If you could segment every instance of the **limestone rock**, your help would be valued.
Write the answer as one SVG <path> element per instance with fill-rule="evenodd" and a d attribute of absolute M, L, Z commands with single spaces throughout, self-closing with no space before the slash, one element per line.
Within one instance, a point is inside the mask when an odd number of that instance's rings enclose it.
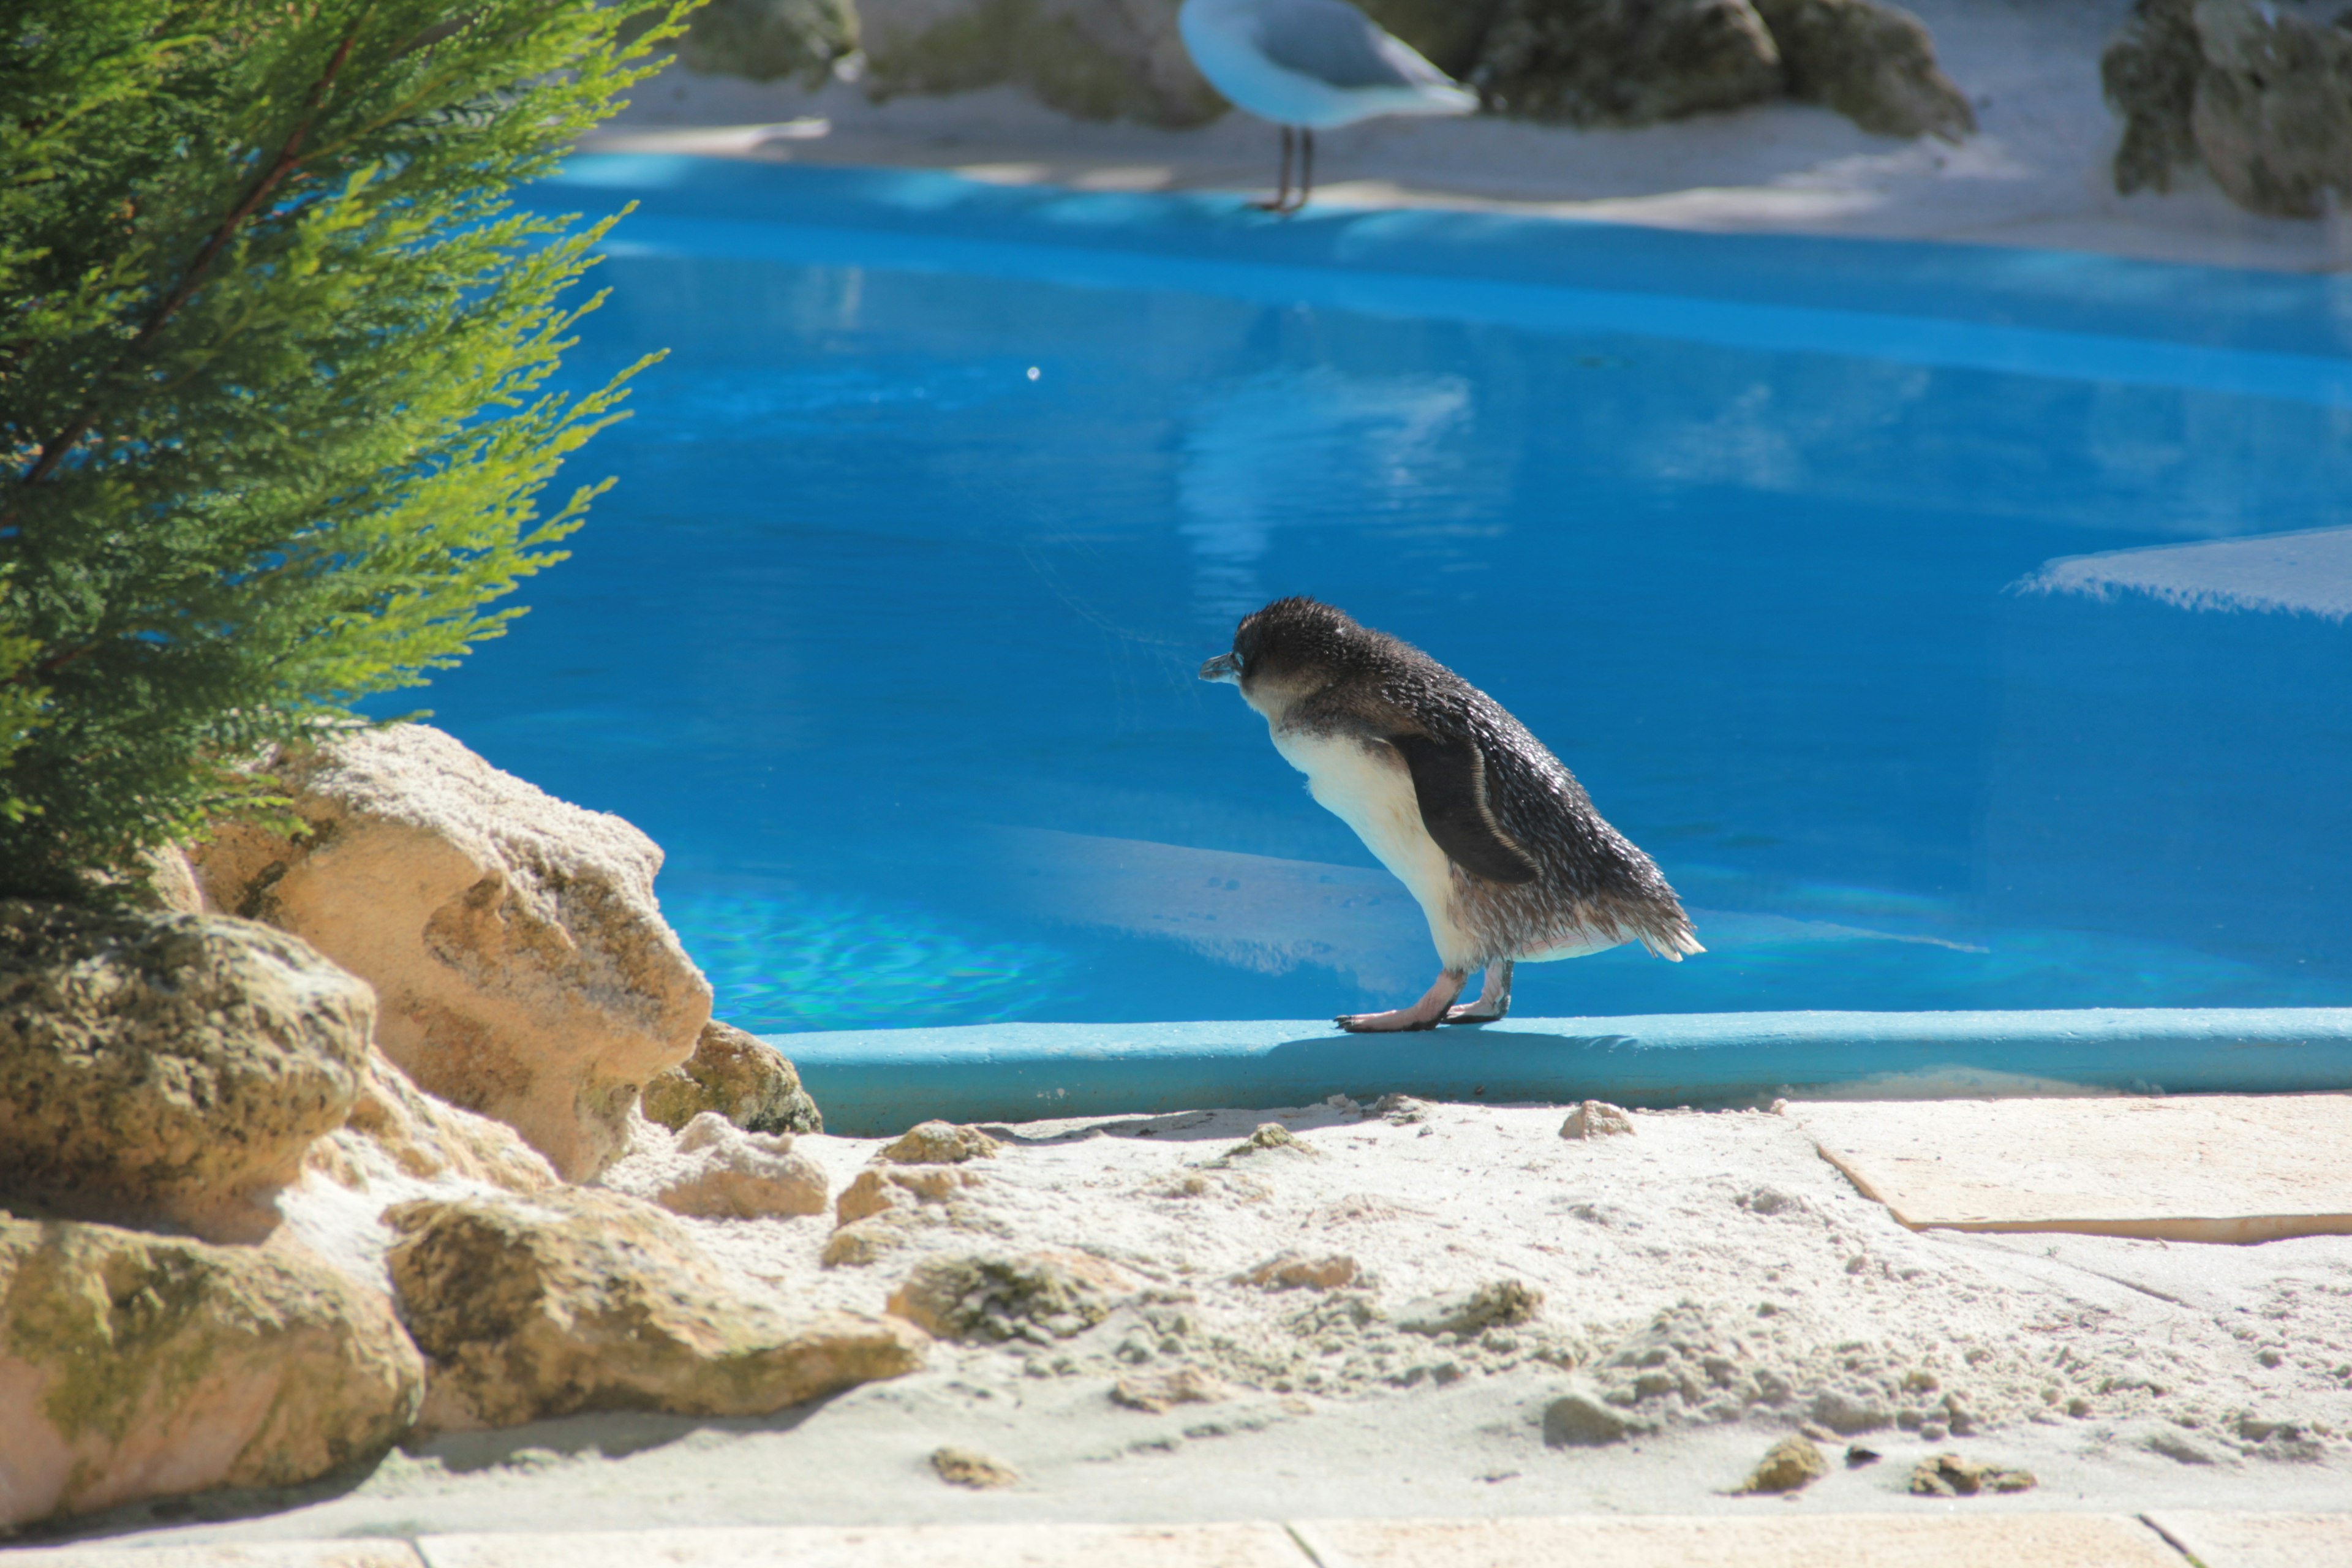
<path fill-rule="evenodd" d="M 642 1102 L 646 1118 L 677 1131 L 702 1112 L 715 1111 L 748 1131 L 765 1133 L 816 1133 L 824 1131 L 821 1112 L 800 1081 L 795 1067 L 773 1047 L 740 1028 L 714 1020 L 704 1026 L 692 1055 L 682 1064 L 653 1075 L 644 1086 Z"/>
<path fill-rule="evenodd" d="M 964 1127 L 940 1121 L 931 1121 L 919 1124 L 876 1152 L 875 1158 L 904 1164 L 938 1164 L 959 1163 L 976 1158 L 993 1158 L 998 1152 L 998 1142 L 976 1128 Z"/>
<path fill-rule="evenodd" d="M 935 1259 L 920 1264 L 888 1300 L 887 1310 L 940 1337 L 961 1341 L 1050 1342 L 1084 1331 L 1107 1317 L 1118 1299 L 1136 1292 L 1139 1284 L 1121 1268 L 1083 1253 L 1047 1249 L 1015 1255 L 978 1255 Z"/>
<path fill-rule="evenodd" d="M 1338 1253 L 1311 1258 L 1294 1252 L 1285 1252 L 1258 1264 L 1239 1277 L 1240 1280 L 1261 1288 L 1276 1289 L 1304 1288 L 1325 1290 L 1341 1288 L 1358 1280 L 1359 1268 L 1353 1258 Z"/>
<path fill-rule="evenodd" d="M 1544 1414 L 1544 1439 L 1549 1447 L 1593 1447 L 1608 1445 L 1656 1429 L 1654 1423 L 1632 1416 L 1579 1389 L 1560 1395 L 1549 1404 Z"/>
<path fill-rule="evenodd" d="M 1906 137 L 1933 134 L 1955 142 L 1975 129 L 1974 114 L 1965 96 L 1938 66 L 1931 36 L 1916 16 L 1878 0 L 1752 0 L 1778 47 L 1791 97 L 1829 106 L 1872 133 Z"/>
<path fill-rule="evenodd" d="M 2252 211 L 2277 216 L 2313 216 L 2322 212 L 2324 190 L 2352 195 L 2352 14 L 2308 0 L 2139 0 L 2131 20 L 2102 57 L 2102 80 L 2108 101 L 2126 123 L 2113 168 L 2116 189 L 2126 194 L 2144 187 L 2168 189 L 2177 168 L 2200 163 L 2232 200 Z"/>
<path fill-rule="evenodd" d="M 840 1311 L 795 1321 L 740 1296 L 671 1217 L 640 1200 L 591 1189 L 557 1189 L 526 1205 L 474 1199 L 397 1205 L 384 1217 L 402 1235 L 387 1258 L 402 1313 L 431 1366 L 423 1424 L 435 1430 L 493 1427 L 592 1409 L 649 1409 L 703 1415 L 761 1415 L 863 1382 L 898 1375 L 922 1364 L 925 1339 L 904 1322 Z"/>
<path fill-rule="evenodd" d="M 642 1083 L 688 1056 L 709 1018 L 711 991 L 660 917 L 652 889 L 661 851 L 621 818 L 569 805 L 491 766 L 444 733 L 418 724 L 350 732 L 318 749 L 281 755 L 271 764 L 306 826 L 290 838 L 253 825 L 229 826 L 198 855 L 197 871 L 213 906 L 291 931 L 374 986 L 380 1003 L 376 1043 L 423 1090 L 513 1126 L 570 1181 L 592 1176 L 618 1154 Z"/>
<path fill-rule="evenodd" d="M 932 1453 L 929 1461 L 936 1474 L 946 1483 L 975 1489 L 994 1489 L 1016 1484 L 1020 1478 L 1018 1472 L 1011 1467 L 975 1451 L 953 1447 L 942 1447 Z"/>
<path fill-rule="evenodd" d="M 748 1218 L 822 1214 L 827 1208 L 828 1184 L 824 1170 L 807 1156 L 793 1152 L 789 1136 L 743 1132 L 716 1112 L 705 1112 L 688 1126 L 676 1145 L 688 1163 L 664 1182 L 654 1195 L 661 1206 L 677 1214 L 713 1218 Z"/>
<path fill-rule="evenodd" d="M 69 1216 L 177 1225 L 215 1239 L 256 1239 L 275 1223 L 260 1200 L 295 1178 L 311 1142 L 342 1124 L 360 1091 L 374 1007 L 368 987 L 296 939 L 243 920 L 0 901 L 0 1191 Z"/>
<path fill-rule="evenodd" d="M 906 1169 L 880 1164 L 862 1171 L 842 1193 L 835 1204 L 837 1228 L 890 1211 L 925 1204 L 944 1204 L 980 1184 L 980 1177 L 972 1173 L 928 1168 Z"/>
<path fill-rule="evenodd" d="M 345 1125 L 313 1143 L 304 1163 L 351 1186 L 364 1184 L 368 1150 L 379 1152 L 401 1173 L 420 1180 L 472 1182 L 518 1194 L 534 1193 L 559 1184 L 560 1179 L 546 1160 L 509 1126 L 425 1095 L 389 1059 L 371 1049 L 363 1068 L 361 1088 Z"/>
<path fill-rule="evenodd" d="M 811 89 L 822 85 L 836 63 L 854 53 L 858 44 L 858 16 L 849 0 L 709 0 L 691 16 L 688 33 L 677 42 L 677 58 L 688 69 L 708 74 L 727 74 L 763 81 L 797 77 Z"/>
<path fill-rule="evenodd" d="M 1565 1140 L 1584 1140 L 1616 1135 L 1633 1135 L 1637 1131 L 1629 1114 L 1622 1108 L 1597 1100 L 1586 1100 L 1570 1112 L 1559 1130 L 1559 1137 Z"/>
<path fill-rule="evenodd" d="M 1176 27 L 1179 0 L 859 0 L 858 10 L 866 64 L 863 84 L 877 100 L 908 93 L 951 93 L 1005 84 L 1021 87 L 1049 106 L 1085 120 L 1129 119 L 1172 128 L 1204 123 L 1223 111 L 1223 101 L 1193 68 Z"/>
<path fill-rule="evenodd" d="M 1790 1435 L 1771 1446 L 1738 1489 L 1745 1493 L 1790 1493 L 1800 1489 L 1828 1473 L 1827 1460 L 1814 1442 L 1803 1435 Z"/>
<path fill-rule="evenodd" d="M 1784 80 L 1780 51 L 1750 0 L 1504 0 L 1471 79 L 1487 102 L 1517 117 L 1583 125 L 1640 125 L 1767 101 L 1782 92 Z"/>
<path fill-rule="evenodd" d="M 1915 1494 L 1935 1496 L 1973 1496 L 1982 1492 L 2011 1493 L 2032 1489 L 2038 1482 L 2030 1471 L 2008 1469 L 1947 1453 L 1918 1462 L 1912 1472 L 1908 1489 Z"/>
<path fill-rule="evenodd" d="M 298 1253 L 223 1247 L 90 1225 L 0 1218 L 0 1531 L 47 1517 L 218 1486 L 280 1486 L 304 1482 L 382 1452 L 411 1426 L 423 1388 L 424 1364 L 383 1300 Z"/>
<path fill-rule="evenodd" d="M 1125 1407 L 1157 1414 L 1181 1404 L 1219 1402 L 1230 1396 L 1230 1390 L 1215 1378 L 1197 1368 L 1186 1367 L 1166 1373 L 1132 1375 L 1117 1380 L 1109 1395 L 1113 1403 Z"/>
<path fill-rule="evenodd" d="M 1259 1125 L 1247 1139 L 1230 1147 L 1221 1158 L 1226 1160 L 1250 1157 L 1271 1152 L 1305 1156 L 1319 1157 L 1319 1152 L 1299 1139 L 1286 1127 L 1278 1122 L 1266 1122 Z"/>

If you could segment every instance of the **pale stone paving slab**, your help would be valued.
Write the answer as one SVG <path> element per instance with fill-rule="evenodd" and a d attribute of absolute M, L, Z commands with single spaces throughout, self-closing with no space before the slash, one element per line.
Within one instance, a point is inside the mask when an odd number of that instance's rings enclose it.
<path fill-rule="evenodd" d="M 2145 1523 L 2119 1515 L 2038 1513 L 1929 1515 L 1857 1514 L 1789 1516 L 1760 1503 L 1753 1517 L 1568 1517 L 1475 1520 L 1305 1521 L 1294 1528 L 1325 1568 L 2183 1568 L 2181 1557 Z"/>
<path fill-rule="evenodd" d="M 424 1568 L 423 1559 L 409 1542 L 394 1540 L 357 1541 L 222 1542 L 152 1547 L 114 1547 L 93 1545 L 10 1551 L 5 1558 L 10 1568 Z"/>
<path fill-rule="evenodd" d="M 417 1543 L 429 1568 L 875 1568 L 919 1563 L 952 1563 L 959 1568 L 1310 1568 L 1308 1561 L 1281 1526 L 1269 1523 L 1150 1526 L 1034 1523 L 831 1528 L 707 1529 L 557 1534 L 532 1533 L 427 1536 Z"/>
<path fill-rule="evenodd" d="M 1908 1226 L 1995 1231 L 2056 1232 L 2242 1244 L 2301 1236 L 2352 1234 L 2352 1094 L 1950 1101 L 1807 1103 L 1788 1108 L 1830 1161 Z"/>
<path fill-rule="evenodd" d="M 2207 1568 L 2312 1568 L 2315 1565 L 2352 1563 L 2352 1513 L 2276 1513 L 2207 1510 L 2164 1510 L 2147 1514 L 2147 1521 Z"/>

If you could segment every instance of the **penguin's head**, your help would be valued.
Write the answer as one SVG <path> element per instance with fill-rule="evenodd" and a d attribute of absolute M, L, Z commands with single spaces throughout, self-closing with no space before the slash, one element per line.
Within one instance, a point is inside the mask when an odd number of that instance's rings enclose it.
<path fill-rule="evenodd" d="M 1272 717 L 1295 700 L 1326 688 L 1362 662 L 1362 646 L 1372 636 L 1341 610 L 1308 598 L 1290 597 L 1276 601 L 1243 619 L 1236 629 L 1232 651 L 1205 661 L 1199 673 L 1203 680 L 1235 683 L 1251 707 Z"/>

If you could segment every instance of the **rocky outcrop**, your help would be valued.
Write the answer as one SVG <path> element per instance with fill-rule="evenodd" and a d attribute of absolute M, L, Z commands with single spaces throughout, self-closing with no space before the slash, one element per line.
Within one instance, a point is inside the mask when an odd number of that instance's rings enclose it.
<path fill-rule="evenodd" d="M 568 1187 L 525 1205 L 477 1200 L 429 1201 L 394 1206 L 385 1218 L 402 1236 L 387 1258 L 401 1312 L 430 1365 L 423 1423 L 429 1430 L 494 1427 L 593 1409 L 648 1409 L 698 1415 L 758 1415 L 870 1380 L 897 1376 L 922 1364 L 926 1338 L 903 1321 L 838 1311 L 795 1321 L 740 1296 L 673 1219 L 648 1204 L 615 1194 Z"/>
<path fill-rule="evenodd" d="M 0 1218 L 0 1531 L 49 1516 L 217 1486 L 283 1486 L 308 1481 L 382 1452 L 411 1425 L 423 1387 L 424 1364 L 384 1301 L 319 1263 L 273 1248 L 226 1247 L 90 1225 Z"/>
<path fill-rule="evenodd" d="M 1872 0 L 1752 0 L 1778 47 L 1790 97 L 1828 106 L 1874 133 L 1902 137 L 1932 134 L 1955 142 L 1975 130 L 1975 116 L 1965 96 L 1939 68 L 1928 30 L 1911 13 Z"/>
<path fill-rule="evenodd" d="M 197 856 L 197 873 L 213 907 L 291 931 L 374 986 L 379 1001 L 376 1042 L 427 1093 L 511 1125 L 569 1180 L 590 1177 L 619 1153 L 641 1084 L 689 1055 L 709 1018 L 711 991 L 660 917 L 652 887 L 661 851 L 621 818 L 572 806 L 494 768 L 446 734 L 423 725 L 356 731 L 273 763 L 303 826 L 291 837 L 249 824 L 226 826 Z"/>
<path fill-rule="evenodd" d="M 361 1089 L 344 1126 L 314 1142 L 303 1163 L 349 1186 L 363 1186 L 380 1160 L 401 1175 L 423 1181 L 471 1183 L 519 1194 L 537 1193 L 561 1183 L 550 1163 L 507 1125 L 446 1103 L 419 1090 L 394 1063 L 373 1050 L 364 1068 Z"/>
<path fill-rule="evenodd" d="M 2315 216 L 2323 212 L 2324 192 L 2352 193 L 2352 12 L 2299 0 L 2138 0 L 2132 19 L 2102 57 L 2102 80 L 2109 105 L 2124 119 L 2124 133 L 2112 167 L 2117 191 L 2167 190 L 2179 169 L 2201 164 L 2231 199 L 2252 211 L 2275 216 Z"/>
<path fill-rule="evenodd" d="M 677 58 L 687 68 L 698 72 L 730 74 L 761 81 L 797 77 L 811 88 L 823 83 L 838 62 L 852 54 L 858 46 L 858 16 L 849 0 L 709 0 L 691 16 L 688 30 L 677 45 Z"/>
<path fill-rule="evenodd" d="M 1769 30 L 1748 0 L 1506 0 L 1488 34 L 1472 80 L 1490 105 L 1517 117 L 1572 124 L 1634 126 L 1759 103 L 1780 96 L 1784 85 L 1780 53 Z"/>
<path fill-rule="evenodd" d="M 266 1197 L 295 1178 L 313 1141 L 341 1125 L 361 1093 L 374 1005 L 369 988 L 297 939 L 244 920 L 0 902 L 0 1194 L 66 1216 L 178 1226 L 215 1239 L 256 1239 L 275 1223 Z"/>
<path fill-rule="evenodd" d="M 745 1131 L 765 1133 L 812 1133 L 824 1131 L 822 1113 L 801 1082 L 793 1064 L 772 1047 L 740 1028 L 714 1020 L 704 1026 L 692 1055 L 683 1064 L 654 1075 L 643 1088 L 643 1108 L 647 1119 L 677 1131 L 704 1112 L 716 1112 Z"/>
<path fill-rule="evenodd" d="M 1223 111 L 1224 102 L 1195 70 L 1176 30 L 1177 0 L 861 0 L 859 11 L 866 66 L 863 84 L 877 100 L 905 93 L 950 93 L 1006 84 L 1023 87 L 1045 104 L 1085 120 L 1129 119 L 1173 128 L 1206 122 Z"/>

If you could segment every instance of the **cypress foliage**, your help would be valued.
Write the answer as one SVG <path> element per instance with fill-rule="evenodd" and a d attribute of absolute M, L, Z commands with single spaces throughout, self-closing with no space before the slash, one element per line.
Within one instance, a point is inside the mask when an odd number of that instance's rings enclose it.
<path fill-rule="evenodd" d="M 145 849 L 194 834 L 210 813 L 267 808 L 270 784 L 237 765 L 339 715 L 362 695 L 422 683 L 520 612 L 486 606 L 552 562 L 599 485 L 541 503 L 562 458 L 617 416 L 622 378 L 586 396 L 564 397 L 545 384 L 585 303 L 565 300 L 606 227 L 515 211 L 509 187 L 550 170 L 574 135 L 612 110 L 691 0 L 0 0 L 0 895 L 93 897 Z"/>

